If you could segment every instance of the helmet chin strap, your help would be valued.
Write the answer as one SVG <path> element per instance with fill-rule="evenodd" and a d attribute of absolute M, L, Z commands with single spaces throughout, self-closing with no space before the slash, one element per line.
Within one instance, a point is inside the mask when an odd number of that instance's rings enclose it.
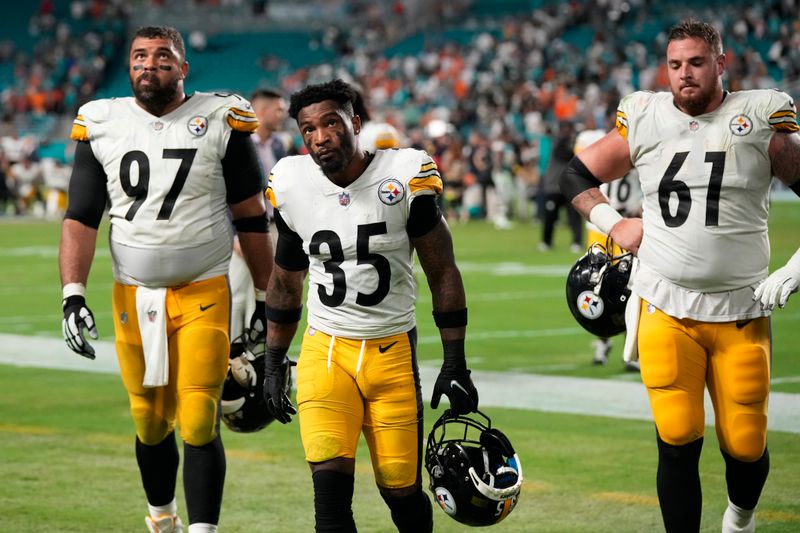
<path fill-rule="evenodd" d="M 474 467 L 469 467 L 469 474 L 473 484 L 480 493 L 491 500 L 500 501 L 505 500 L 515 495 L 520 491 L 523 481 L 522 467 L 516 453 L 510 460 L 517 464 L 517 470 L 509 466 L 500 468 L 494 475 L 490 474 L 490 480 L 491 484 L 488 484 L 479 477 Z M 511 487 L 501 488 L 494 487 L 494 479 L 496 474 L 507 473 L 515 472 L 518 476 L 516 482 Z"/>

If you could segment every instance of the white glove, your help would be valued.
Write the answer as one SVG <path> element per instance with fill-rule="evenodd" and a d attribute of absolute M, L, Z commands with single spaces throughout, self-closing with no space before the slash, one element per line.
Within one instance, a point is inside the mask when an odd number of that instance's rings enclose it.
<path fill-rule="evenodd" d="M 776 304 L 781 308 L 783 308 L 791 294 L 798 291 L 798 287 L 800 284 L 800 249 L 790 259 L 785 266 L 779 268 L 758 285 L 754 292 L 753 301 L 760 301 L 761 308 L 767 310 L 773 310 Z"/>

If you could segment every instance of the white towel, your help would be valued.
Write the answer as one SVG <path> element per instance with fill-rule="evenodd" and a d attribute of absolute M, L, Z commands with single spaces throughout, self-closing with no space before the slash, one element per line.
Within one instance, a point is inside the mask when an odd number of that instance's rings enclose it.
<path fill-rule="evenodd" d="M 144 387 L 157 387 L 168 384 L 169 369 L 168 346 L 166 328 L 167 321 L 165 304 L 166 288 L 157 288 L 153 289 L 139 286 L 136 292 L 136 304 L 145 362 L 145 375 L 142 383 Z"/>
<path fill-rule="evenodd" d="M 638 326 L 641 307 L 641 298 L 633 290 L 634 278 L 639 266 L 639 259 L 634 256 L 631 267 L 631 273 L 627 287 L 631 292 L 625 310 L 626 336 L 623 351 L 623 360 L 626 362 L 633 362 L 638 361 L 639 357 L 638 352 Z"/>

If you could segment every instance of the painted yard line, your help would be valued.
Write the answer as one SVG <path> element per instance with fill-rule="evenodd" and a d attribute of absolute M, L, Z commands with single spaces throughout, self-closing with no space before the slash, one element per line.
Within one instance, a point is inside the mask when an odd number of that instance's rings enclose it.
<path fill-rule="evenodd" d="M 473 378 L 479 389 L 482 406 L 528 409 L 584 415 L 653 421 L 645 389 L 641 384 L 619 380 L 608 380 L 500 372 L 474 371 Z M 119 373 L 113 342 L 97 341 L 92 343 L 97 353 L 97 359 L 93 361 L 81 357 L 68 350 L 61 339 L 0 334 L 0 364 L 51 368 L 106 373 Z M 800 434 L 800 394 L 772 393 L 770 397 L 769 429 Z M 429 399 L 438 371 L 438 365 L 432 362 L 420 367 L 424 398 Z M 713 425 L 713 410 L 709 398 L 706 394 L 706 422 Z"/>

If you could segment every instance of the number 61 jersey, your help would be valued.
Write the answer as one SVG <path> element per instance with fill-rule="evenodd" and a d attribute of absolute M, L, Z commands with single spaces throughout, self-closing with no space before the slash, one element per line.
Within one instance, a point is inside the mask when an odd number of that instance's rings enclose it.
<path fill-rule="evenodd" d="M 435 163 L 426 152 L 412 149 L 376 150 L 374 158 L 360 177 L 346 187 L 340 187 L 329 180 L 309 155 L 282 158 L 272 169 L 268 196 L 282 222 L 277 225 L 281 233 L 275 259 L 277 264 L 289 270 L 300 270 L 306 265 L 284 263 L 283 243 L 291 243 L 291 257 L 308 256 L 309 282 L 307 304 L 309 325 L 331 335 L 359 339 L 377 338 L 408 331 L 415 326 L 416 283 L 413 273 L 413 249 L 406 229 L 412 201 L 418 196 L 439 194 L 442 190 L 442 182 Z"/>
<path fill-rule="evenodd" d="M 96 159 L 103 168 L 110 207 L 111 233 L 110 237 L 115 278 L 122 283 L 149 286 L 169 286 L 226 274 L 232 246 L 232 227 L 228 211 L 228 190 L 223 172 L 223 162 L 233 130 L 249 133 L 257 127 L 258 122 L 248 102 L 238 96 L 196 92 L 176 109 L 160 117 L 154 116 L 140 107 L 132 97 L 95 100 L 81 106 L 70 136 L 77 141 L 88 141 Z M 259 180 L 260 176 L 242 172 L 235 180 Z"/>
<path fill-rule="evenodd" d="M 639 254 L 645 277 L 649 271 L 657 277 L 683 289 L 703 293 L 734 291 L 754 285 L 768 274 L 769 248 L 767 229 L 769 191 L 772 177 L 768 148 L 772 135 L 777 131 L 792 132 L 798 129 L 794 104 L 789 96 L 776 90 L 754 90 L 728 93 L 719 107 L 712 112 L 698 116 L 687 115 L 674 106 L 672 93 L 635 92 L 621 100 L 617 114 L 617 129 L 629 144 L 632 163 L 638 170 L 644 196 L 644 234 Z M 751 290 L 746 304 L 753 304 Z"/>

